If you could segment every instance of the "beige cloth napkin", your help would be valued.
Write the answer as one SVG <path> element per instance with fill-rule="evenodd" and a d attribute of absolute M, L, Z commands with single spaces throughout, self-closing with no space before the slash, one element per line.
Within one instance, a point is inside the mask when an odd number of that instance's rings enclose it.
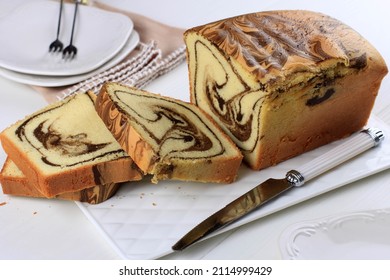
<path fill-rule="evenodd" d="M 33 86 L 37 91 L 43 94 L 46 100 L 50 103 L 56 101 L 79 91 L 85 91 L 90 90 L 97 93 L 104 82 L 112 81 L 141 88 L 159 76 L 166 73 L 174 68 L 185 60 L 185 48 L 182 37 L 184 30 L 166 25 L 143 16 L 111 7 L 105 4 L 94 2 L 92 6 L 112 12 L 117 12 L 129 16 L 134 23 L 134 28 L 140 35 L 140 43 L 124 60 L 117 65 L 82 82 L 66 87 L 45 87 Z"/>
<path fill-rule="evenodd" d="M 162 59 L 161 50 L 156 48 L 156 44 L 154 41 L 148 44 L 140 43 L 140 52 L 137 56 L 130 58 L 106 71 L 96 75 L 69 88 L 61 91 L 55 95 L 60 99 L 64 98 L 76 92 L 94 91 L 97 95 L 101 86 L 106 82 L 118 82 L 124 84 L 141 88 L 157 77 L 173 69 L 183 60 L 183 56 L 185 53 L 185 48 L 180 48 Z"/>

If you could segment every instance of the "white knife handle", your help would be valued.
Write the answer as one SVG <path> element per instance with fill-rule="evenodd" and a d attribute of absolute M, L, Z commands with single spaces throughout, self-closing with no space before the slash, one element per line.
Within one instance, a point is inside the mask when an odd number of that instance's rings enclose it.
<path fill-rule="evenodd" d="M 298 171 L 292 170 L 287 173 L 286 178 L 295 186 L 301 186 L 306 182 L 327 171 L 352 158 L 365 151 L 375 146 L 380 145 L 378 144 L 384 140 L 384 133 L 378 129 L 368 128 L 355 135 L 340 145 L 300 167 Z"/>

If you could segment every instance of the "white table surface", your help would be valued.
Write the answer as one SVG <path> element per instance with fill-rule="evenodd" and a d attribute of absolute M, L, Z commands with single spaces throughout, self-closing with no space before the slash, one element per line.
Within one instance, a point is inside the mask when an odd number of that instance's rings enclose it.
<path fill-rule="evenodd" d="M 3 195 L 0 190 L 0 255 L 0 259 L 120 259 L 117 254 L 73 202 L 52 200 L 22 198 Z M 280 235 L 285 228 L 294 223 L 349 211 L 383 208 L 390 207 L 390 196 L 375 196 L 375 188 L 390 188 L 390 174 L 388 170 L 377 174 L 271 215 L 200 243 L 183 251 L 166 256 L 162 259 L 280 259 L 279 240 Z M 292 1 L 218 0 L 210 1 L 204 0 L 188 1 L 172 0 L 158 1 L 102 0 L 102 2 L 153 18 L 159 21 L 175 26 L 186 28 L 211 21 L 244 13 L 275 9 L 305 9 L 319 11 L 340 19 L 358 31 L 380 51 L 386 61 L 390 65 L 390 36 L 387 30 L 390 25 L 390 2 L 377 0 L 350 1 L 346 0 L 332 1 L 322 1 L 300 0 Z M 47 104 L 42 95 L 27 85 L 20 84 L 0 77 L 0 130 Z M 387 75 L 382 84 L 373 113 L 390 125 L 390 95 L 390 79 Z M 18 4 L 29 0 L 0 1 L 0 17 Z M 174 71 L 158 79 L 174 79 L 178 71 Z M 4 151 L 0 148 L 0 164 L 2 165 L 6 157 Z M 155 81 L 147 87 L 155 89 L 160 81 Z"/>

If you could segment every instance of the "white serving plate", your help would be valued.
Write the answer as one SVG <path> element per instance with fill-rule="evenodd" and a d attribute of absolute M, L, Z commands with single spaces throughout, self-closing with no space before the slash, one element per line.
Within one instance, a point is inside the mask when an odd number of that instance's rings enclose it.
<path fill-rule="evenodd" d="M 324 260 L 338 260 L 342 259 L 353 260 L 367 260 L 390 259 L 390 208 L 387 209 L 381 209 L 367 210 L 344 213 L 309 221 L 305 221 L 291 225 L 282 234 L 280 240 L 280 247 L 283 259 Z"/>
<path fill-rule="evenodd" d="M 84 73 L 79 75 L 63 76 L 51 76 L 35 75 L 18 72 L 6 69 L 0 67 L 0 75 L 6 78 L 17 82 L 26 84 L 30 85 L 48 87 L 58 87 L 62 86 L 71 85 L 83 81 L 100 73 L 116 65 L 122 61 L 138 44 L 140 40 L 139 34 L 134 29 L 130 36 L 125 45 L 114 57 L 101 66 L 94 70 L 90 72 Z"/>
<path fill-rule="evenodd" d="M 157 185 L 149 183 L 148 178 L 141 182 L 125 183 L 114 197 L 105 202 L 98 205 L 91 205 L 75 202 L 123 259 L 155 259 L 173 252 L 171 246 L 187 232 L 210 215 L 224 206 L 231 201 L 270 177 L 277 178 L 282 178 L 288 170 L 295 169 L 346 140 L 340 140 L 261 171 L 253 171 L 243 166 L 240 170 L 238 180 L 231 184 L 208 184 L 173 181 L 161 181 Z M 218 232 L 213 233 L 210 237 L 237 227 L 335 189 L 352 182 L 384 170 L 390 167 L 390 141 L 387 139 L 379 146 L 366 152 L 329 172 L 307 183 L 304 187 L 294 189 Z M 381 128 L 386 135 L 390 135 L 390 128 L 383 122 L 373 116 L 369 122 L 369 126 Z"/>
<path fill-rule="evenodd" d="M 49 45 L 56 37 L 59 8 L 59 1 L 32 1 L 18 7 L 0 19 L 0 44 L 1 48 L 0 57 L 0 67 L 19 72 L 37 75 L 57 76 L 76 75 L 92 71 L 102 65 L 116 55 L 126 43 L 133 29 L 134 24 L 129 18 L 121 14 L 104 11 L 96 8 L 80 5 L 77 16 L 73 42 L 78 50 L 77 56 L 71 60 L 62 60 L 62 53 L 49 53 Z M 69 44 L 74 10 L 74 4 L 66 3 L 63 10 L 60 38 L 65 47 Z"/>

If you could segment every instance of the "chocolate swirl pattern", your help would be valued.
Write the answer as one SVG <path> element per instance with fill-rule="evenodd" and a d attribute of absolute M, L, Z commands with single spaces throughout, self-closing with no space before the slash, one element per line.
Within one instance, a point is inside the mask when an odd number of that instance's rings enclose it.
<path fill-rule="evenodd" d="M 279 11 L 281 12 L 268 12 L 248 14 L 213 23 L 206 26 L 195 29 L 197 33 L 203 36 L 221 49 L 224 54 L 235 59 L 240 63 L 250 72 L 259 79 L 270 73 L 275 69 L 279 71 L 290 64 L 309 64 L 314 65 L 320 62 L 331 59 L 341 59 L 345 64 L 349 64 L 349 55 L 341 41 L 332 41 L 328 39 L 338 30 L 344 33 L 350 31 L 350 29 L 338 21 L 328 16 L 299 18 L 287 12 Z M 362 55 L 361 51 L 355 49 L 354 57 Z"/>
<path fill-rule="evenodd" d="M 51 198 L 63 193 L 77 192 L 90 187 L 94 186 L 120 182 L 141 180 L 142 175 L 130 157 L 121 147 L 101 120 L 95 109 L 95 97 L 93 93 L 80 93 L 71 96 L 61 101 L 52 104 L 28 116 L 4 130 L 0 135 L 2 146 L 11 159 L 26 177 L 31 185 L 38 189 L 40 193 L 46 197 Z"/>
<path fill-rule="evenodd" d="M 233 70 L 232 66 L 225 62 L 221 54 L 217 52 L 201 41 L 195 42 L 194 59 L 196 62 L 196 67 L 194 71 L 195 84 L 194 89 L 195 103 L 215 118 L 218 123 L 222 124 L 225 131 L 241 149 L 242 151 L 249 152 L 253 151 L 259 139 L 259 134 L 258 130 L 259 124 L 259 118 L 255 117 L 260 114 L 261 107 L 265 98 L 256 90 L 251 89 L 249 85 Z"/>
<path fill-rule="evenodd" d="M 119 146 L 112 137 L 104 139 L 96 130 L 89 130 L 85 127 L 77 126 L 77 120 L 89 118 L 95 114 L 94 109 L 94 104 L 88 95 L 84 95 L 77 98 L 72 98 L 49 109 L 31 116 L 18 126 L 15 133 L 19 140 L 23 143 L 27 143 L 34 152 L 41 155 L 42 162 L 53 167 L 56 166 L 69 167 L 88 162 L 92 162 L 98 158 L 107 156 L 113 159 L 127 156 L 125 152 Z M 82 110 L 76 111 L 72 111 L 73 116 L 69 118 L 68 106 L 72 106 L 72 103 L 78 102 L 78 99 L 86 99 L 89 104 Z M 65 128 L 70 126 L 70 130 Z M 70 120 L 73 119 L 74 123 Z"/>
<path fill-rule="evenodd" d="M 212 120 L 206 114 L 193 104 L 113 83 L 108 83 L 102 89 L 98 96 L 96 105 L 97 111 L 117 140 L 133 159 L 143 172 L 154 175 L 151 181 L 156 182 L 161 179 L 173 179 L 208 182 L 232 182 L 236 177 L 242 158 L 241 154 L 234 144 Z"/>
<path fill-rule="evenodd" d="M 387 70 L 383 60 L 376 50 L 354 30 L 334 18 L 318 13 L 307 11 L 269 11 L 237 16 L 190 29 L 185 32 L 184 37 L 186 43 L 190 83 L 191 101 L 212 116 L 241 150 L 248 165 L 254 169 L 264 168 L 349 134 L 363 126 L 367 120 L 370 106 L 379 86 L 378 82 Z M 367 109 L 359 113 L 359 118 L 346 111 L 354 111 L 357 105 Z M 366 79 L 368 74 L 373 84 L 371 88 L 356 79 Z M 354 123 L 354 128 L 340 128 L 342 123 Z M 337 107 L 338 101 L 344 105 L 345 110 Z M 305 132 L 298 136 L 300 130 Z M 332 123 L 329 127 L 325 122 Z"/>
<path fill-rule="evenodd" d="M 102 185 L 89 188 L 80 191 L 79 197 L 77 200 L 91 204 L 98 204 L 107 200 L 113 196 L 117 191 L 119 188 L 119 184 L 113 183 L 109 183 L 111 184 Z M 57 198 L 63 199 L 67 199 L 64 196 L 65 194 Z M 75 200 L 74 198 L 71 200 Z"/>
<path fill-rule="evenodd" d="M 116 140 L 125 148 L 123 149 L 129 149 L 128 143 L 130 142 L 128 138 L 130 134 L 130 128 L 127 124 L 128 121 L 126 117 L 119 111 L 117 106 L 108 98 L 99 98 L 97 102 L 96 108 L 101 118 L 104 122 L 106 126 L 113 135 Z"/>
<path fill-rule="evenodd" d="M 80 133 L 76 135 L 61 135 L 61 133 L 52 128 L 55 123 L 50 124 L 47 128 L 47 131 L 44 130 L 44 126 L 47 121 L 42 121 L 34 131 L 34 136 L 42 143 L 43 147 L 47 150 L 58 150 L 58 153 L 65 156 L 78 156 L 86 154 L 95 152 L 99 150 L 103 149 L 110 143 L 101 143 L 95 144 L 90 141 L 86 133 Z"/>
<path fill-rule="evenodd" d="M 193 159 L 217 156 L 224 153 L 224 146 L 203 120 L 189 107 L 166 100 L 162 99 L 157 96 L 148 96 L 122 91 L 115 91 L 114 94 L 117 100 L 116 106 L 127 112 L 127 116 L 132 126 L 143 132 L 149 138 L 149 142 L 160 160 L 167 158 L 180 158 Z M 123 116 L 118 117 L 118 113 L 111 107 L 111 109 L 107 110 L 103 118 L 110 117 L 110 122 L 108 126 L 112 129 L 120 142 L 128 142 L 121 138 L 128 134 L 125 130 L 130 128 L 124 124 Z M 138 106 L 129 106 L 129 104 L 138 104 Z"/>

